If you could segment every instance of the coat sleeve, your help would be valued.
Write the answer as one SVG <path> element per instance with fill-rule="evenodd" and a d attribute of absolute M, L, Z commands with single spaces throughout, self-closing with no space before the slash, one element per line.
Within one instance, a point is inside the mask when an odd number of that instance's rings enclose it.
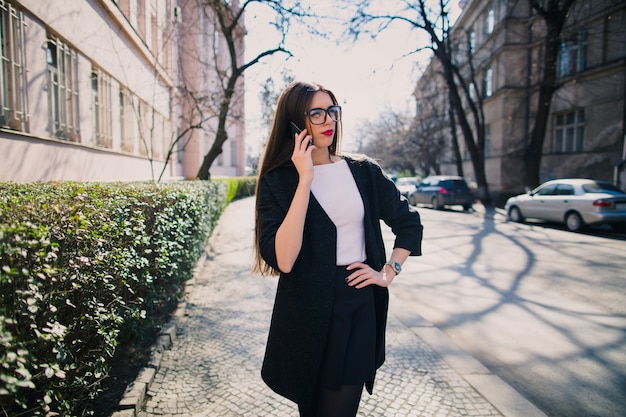
<path fill-rule="evenodd" d="M 379 165 L 373 164 L 373 170 L 374 181 L 377 191 L 380 217 L 391 229 L 395 236 L 394 248 L 398 247 L 409 250 L 411 256 L 418 256 L 422 254 L 421 244 L 423 233 L 423 226 L 417 209 L 409 204 L 407 199 L 401 195 L 395 184 L 383 172 Z"/>
<path fill-rule="evenodd" d="M 257 201 L 257 216 L 259 216 L 260 221 L 259 250 L 262 258 L 268 265 L 276 270 L 279 270 L 276 257 L 275 244 L 276 234 L 286 215 L 288 209 L 283 209 L 280 204 L 275 189 L 272 188 L 271 183 L 266 176 L 259 179 L 259 183 Z"/>

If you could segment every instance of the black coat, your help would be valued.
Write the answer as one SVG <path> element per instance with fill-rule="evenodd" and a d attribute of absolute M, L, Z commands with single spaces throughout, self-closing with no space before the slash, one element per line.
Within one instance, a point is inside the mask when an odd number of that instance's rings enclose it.
<path fill-rule="evenodd" d="M 290 273 L 280 275 L 261 375 L 267 385 L 277 393 L 307 408 L 312 408 L 333 310 L 334 280 L 336 262 L 336 227 L 311 193 L 305 221 L 302 248 Z M 381 230 L 380 219 L 390 226 L 396 237 L 394 246 L 409 250 L 412 255 L 421 255 L 422 226 L 419 215 L 400 194 L 392 181 L 386 177 L 379 166 L 370 159 L 356 159 L 345 157 L 363 200 L 365 213 L 365 233 L 367 262 L 374 270 L 381 270 L 387 260 Z M 290 206 L 298 181 L 298 173 L 293 165 L 275 169 L 259 179 L 257 210 L 261 221 L 261 229 L 259 245 L 261 255 L 267 264 L 278 270 L 275 249 L 275 236 Z M 375 286 L 376 330 L 376 368 L 381 367 L 385 357 L 384 350 L 388 303 L 388 288 Z M 367 383 L 367 391 L 372 392 L 373 380 Z"/>

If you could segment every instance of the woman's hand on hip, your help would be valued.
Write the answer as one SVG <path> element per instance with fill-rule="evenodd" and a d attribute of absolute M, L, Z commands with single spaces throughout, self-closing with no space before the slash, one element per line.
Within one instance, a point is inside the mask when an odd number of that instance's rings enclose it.
<path fill-rule="evenodd" d="M 346 269 L 353 272 L 345 279 L 349 286 L 352 286 L 358 289 L 371 285 L 377 285 L 381 287 L 386 287 L 390 285 L 395 275 L 394 273 L 387 273 L 387 268 L 383 268 L 380 272 L 375 270 L 365 263 L 357 262 L 349 265 Z"/>

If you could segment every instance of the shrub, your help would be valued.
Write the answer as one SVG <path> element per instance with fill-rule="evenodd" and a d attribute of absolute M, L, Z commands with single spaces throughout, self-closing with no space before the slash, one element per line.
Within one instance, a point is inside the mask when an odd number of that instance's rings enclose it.
<path fill-rule="evenodd" d="M 127 184 L 65 183 L 0 184 L 0 388 L 0 406 L 5 415 L 27 414 L 37 416 L 61 415 L 76 416 L 91 414 L 86 405 L 100 393 L 99 386 L 108 373 L 111 360 L 119 343 L 137 336 L 149 325 L 151 317 L 165 304 L 180 297 L 184 282 L 190 278 L 207 239 L 228 200 L 224 183 L 196 181 L 170 184 L 136 183 Z"/>
<path fill-rule="evenodd" d="M 226 183 L 228 188 L 227 191 L 227 201 L 229 202 L 236 199 L 251 196 L 254 194 L 256 185 L 256 177 L 252 176 L 248 176 L 244 177 L 220 178 L 215 180 L 222 181 Z"/>

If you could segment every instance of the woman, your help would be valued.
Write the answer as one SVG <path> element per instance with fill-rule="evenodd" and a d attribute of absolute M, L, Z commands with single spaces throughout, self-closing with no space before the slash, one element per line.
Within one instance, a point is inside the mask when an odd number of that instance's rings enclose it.
<path fill-rule="evenodd" d="M 339 152 L 341 128 L 341 108 L 332 92 L 315 83 L 292 82 L 278 100 L 272 129 L 260 167 L 256 193 L 256 272 L 280 275 L 261 375 L 271 389 L 298 404 L 301 417 L 356 416 L 363 387 L 371 394 L 376 370 L 384 362 L 384 334 L 386 325 L 388 301 L 388 287 L 409 255 L 421 255 L 422 226 L 418 214 L 406 201 L 376 163 L 365 157 L 350 157 Z M 390 226 L 396 237 L 393 251 L 387 261 L 380 226 L 380 219 Z"/>

